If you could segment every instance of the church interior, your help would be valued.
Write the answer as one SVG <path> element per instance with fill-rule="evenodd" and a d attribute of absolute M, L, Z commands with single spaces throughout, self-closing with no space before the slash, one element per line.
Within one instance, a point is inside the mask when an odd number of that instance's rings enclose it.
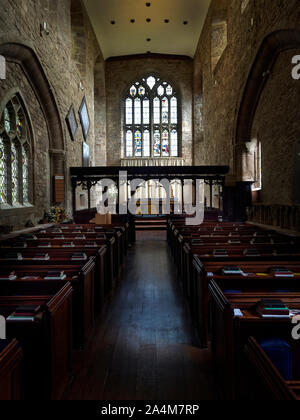
<path fill-rule="evenodd" d="M 0 400 L 45 401 L 57 400 L 114 401 L 117 415 L 119 401 L 181 401 L 186 411 L 188 401 L 221 400 L 267 401 L 300 399 L 300 6 L 299 0 L 99 0 L 0 0 Z M 163 414 L 174 414 L 178 406 L 168 405 Z"/>

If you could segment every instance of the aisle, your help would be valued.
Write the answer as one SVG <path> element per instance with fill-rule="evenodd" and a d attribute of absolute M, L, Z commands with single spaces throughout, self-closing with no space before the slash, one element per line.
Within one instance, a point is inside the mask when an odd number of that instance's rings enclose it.
<path fill-rule="evenodd" d="M 138 233 L 137 242 L 128 254 L 126 267 L 123 273 L 121 286 L 110 304 L 109 309 L 97 322 L 95 335 L 85 352 L 81 353 L 76 363 L 74 379 L 66 399 L 86 399 L 107 400 L 122 399 L 197 400 L 212 399 L 212 379 L 209 351 L 201 350 L 196 346 L 197 340 L 193 332 L 189 316 L 176 283 L 176 275 L 169 252 L 164 232 Z"/>

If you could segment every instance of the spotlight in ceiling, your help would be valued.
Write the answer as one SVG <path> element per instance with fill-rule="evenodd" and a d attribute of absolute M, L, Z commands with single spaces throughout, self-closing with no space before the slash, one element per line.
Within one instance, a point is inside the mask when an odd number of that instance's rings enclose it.
<path fill-rule="evenodd" d="M 146 4 L 146 7 L 150 7 L 151 5 L 150 1 L 149 3 L 148 1 Z"/>
<path fill-rule="evenodd" d="M 188 24 L 188 21 L 184 21 L 183 24 L 186 25 Z"/>
<path fill-rule="evenodd" d="M 135 23 L 135 19 L 131 19 L 130 21 L 131 23 Z"/>
<path fill-rule="evenodd" d="M 147 23 L 150 23 L 151 21 L 150 17 L 149 19 L 148 17 L 146 20 Z"/>
<path fill-rule="evenodd" d="M 164 21 L 165 23 L 169 23 L 169 19 L 165 19 Z"/>
<path fill-rule="evenodd" d="M 112 25 L 115 25 L 116 22 L 113 20 L 110 22 Z"/>
<path fill-rule="evenodd" d="M 151 38 L 147 38 L 146 41 L 149 42 L 151 41 Z"/>

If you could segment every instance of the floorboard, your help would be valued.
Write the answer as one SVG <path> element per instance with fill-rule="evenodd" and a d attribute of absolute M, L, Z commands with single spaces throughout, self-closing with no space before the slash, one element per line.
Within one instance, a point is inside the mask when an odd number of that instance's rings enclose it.
<path fill-rule="evenodd" d="M 73 381 L 64 399 L 73 400 L 214 400 L 211 363 L 209 351 L 200 349 L 186 306 L 176 282 L 176 274 L 167 245 L 165 232 L 138 232 L 136 245 L 129 250 L 125 268 L 123 272 L 120 287 L 110 303 L 106 312 L 96 322 L 95 333 L 86 350 L 76 356 Z"/>

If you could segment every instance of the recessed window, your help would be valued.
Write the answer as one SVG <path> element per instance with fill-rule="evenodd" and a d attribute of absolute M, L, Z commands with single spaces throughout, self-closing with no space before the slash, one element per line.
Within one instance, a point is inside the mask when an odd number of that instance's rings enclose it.
<path fill-rule="evenodd" d="M 127 95 L 125 99 L 125 120 L 124 127 L 125 149 L 126 157 L 178 157 L 179 153 L 179 149 L 178 142 L 180 137 L 178 115 L 179 117 L 179 104 L 175 88 L 170 83 L 152 75 L 150 75 L 129 87 Z"/>
<path fill-rule="evenodd" d="M 0 127 L 0 205 L 7 205 L 15 207 L 31 203 L 32 199 L 32 184 L 31 139 L 31 132 L 27 114 L 18 95 L 15 95 L 7 104 L 2 112 Z"/>

